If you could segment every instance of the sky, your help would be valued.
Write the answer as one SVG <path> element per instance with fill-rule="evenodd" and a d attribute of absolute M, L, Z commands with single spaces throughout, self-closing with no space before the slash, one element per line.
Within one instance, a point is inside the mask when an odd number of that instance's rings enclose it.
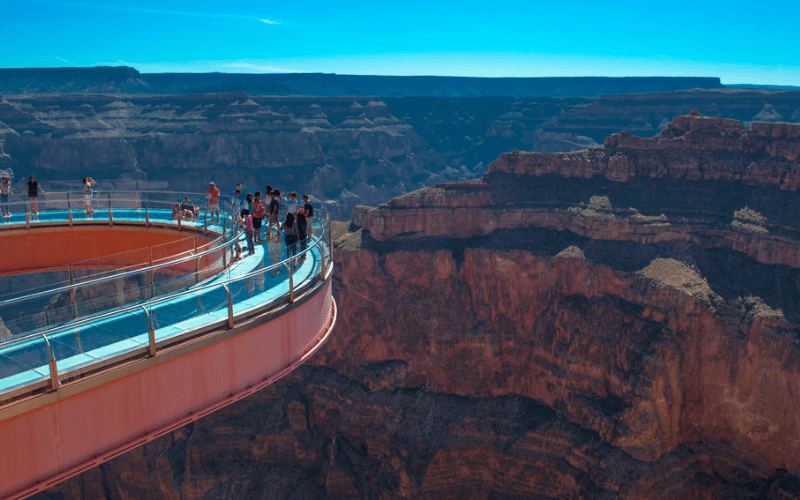
<path fill-rule="evenodd" d="M 414 75 L 512 77 L 570 76 L 719 76 L 723 84 L 800 85 L 800 3 L 796 1 L 627 1 L 595 2 L 568 0 L 474 0 L 332 1 L 308 0 L 259 1 L 117 0 L 0 0 L 0 68 L 51 67 L 131 66 L 143 73 L 184 72 L 262 73 L 311 72 L 363 75 Z"/>

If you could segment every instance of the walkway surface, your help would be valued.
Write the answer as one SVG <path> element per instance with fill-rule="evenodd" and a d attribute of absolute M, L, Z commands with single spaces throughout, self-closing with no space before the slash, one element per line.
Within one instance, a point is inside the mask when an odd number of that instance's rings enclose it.
<path fill-rule="evenodd" d="M 242 234 L 224 226 L 192 222 L 172 220 L 172 210 L 115 209 L 110 213 L 99 210 L 91 217 L 50 210 L 31 222 L 19 215 L 4 219 L 0 231 L 24 232 L 45 242 L 56 232 L 81 232 L 84 226 L 123 226 L 134 238 L 137 231 L 194 229 L 184 232 L 203 235 L 205 244 L 160 263 L 146 262 L 117 274 L 103 270 L 77 283 L 72 267 L 65 286 L 0 301 L 13 307 L 33 297 L 26 305 L 31 309 L 63 302 L 72 315 L 41 314 L 48 326 L 32 323 L 26 328 L 15 322 L 13 335 L 0 340 L 0 489 L 0 498 L 25 498 L 258 391 L 299 366 L 323 344 L 335 325 L 336 307 L 332 296 L 330 238 L 325 226 L 316 221 L 306 250 L 289 260 L 282 238 L 256 246 L 254 254 L 248 256 Z M 167 275 L 171 287 L 153 283 L 156 272 Z M 79 306 L 80 300 L 107 305 L 102 310 Z M 76 289 L 81 287 L 85 297 L 76 300 Z"/>
<path fill-rule="evenodd" d="M 24 389 L 45 386 L 50 378 L 49 351 L 46 340 L 40 335 L 45 332 L 58 365 L 59 376 L 65 378 L 99 363 L 124 357 L 127 353 L 138 354 L 149 347 L 149 328 L 152 321 L 156 343 L 172 342 L 183 336 L 216 327 L 228 321 L 228 290 L 231 298 L 232 312 L 234 317 L 286 300 L 290 293 L 289 268 L 293 268 L 291 276 L 296 293 L 308 282 L 322 273 L 323 260 L 318 235 L 312 236 L 309 250 L 301 255 L 301 261 L 295 266 L 286 260 L 286 248 L 281 237 L 255 246 L 255 255 L 248 255 L 243 235 L 237 234 L 238 245 L 244 249 L 240 258 L 223 271 L 190 287 L 150 300 L 117 308 L 89 318 L 36 332 L 24 341 L 11 344 L 0 341 L 0 400 Z M 151 223 L 178 225 L 170 211 L 114 210 L 112 219 L 117 222 L 141 222 L 148 216 Z M 67 212 L 47 212 L 39 215 L 39 224 L 68 222 Z M 84 213 L 72 214 L 76 223 L 89 221 L 102 223 L 108 220 L 108 211 L 87 218 Z M 182 226 L 204 227 L 202 221 L 181 221 Z M 24 214 L 11 217 L 11 223 L 25 224 Z M 223 233 L 219 225 L 209 225 L 208 231 Z M 317 234 L 323 229 L 317 226 Z M 13 337 L 25 337 L 24 333 Z"/>

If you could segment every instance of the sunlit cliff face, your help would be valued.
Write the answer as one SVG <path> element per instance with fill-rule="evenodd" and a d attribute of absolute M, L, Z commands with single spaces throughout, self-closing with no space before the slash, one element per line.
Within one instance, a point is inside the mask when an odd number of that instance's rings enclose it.
<path fill-rule="evenodd" d="M 374 208 L 358 207 L 351 223 L 336 227 L 335 295 L 341 313 L 333 336 L 311 363 L 272 388 L 57 488 L 74 497 L 103 490 L 131 498 L 145 484 L 155 484 L 152 496 L 286 498 L 604 498 L 751 498 L 800 495 L 800 418 L 797 414 L 800 318 L 800 206 L 800 125 L 755 125 L 748 130 L 735 122 L 692 115 L 677 119 L 653 140 L 613 135 L 599 148 L 568 154 L 502 154 L 481 180 L 439 185 L 414 192 Z"/>

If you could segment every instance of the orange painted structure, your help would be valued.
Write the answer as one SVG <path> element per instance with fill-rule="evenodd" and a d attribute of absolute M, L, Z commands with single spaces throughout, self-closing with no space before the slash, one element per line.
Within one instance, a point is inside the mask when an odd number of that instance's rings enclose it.
<path fill-rule="evenodd" d="M 83 267 L 119 268 L 148 263 L 149 248 L 163 249 L 166 254 L 160 257 L 173 257 L 177 254 L 195 249 L 195 245 L 202 246 L 213 240 L 206 233 L 196 232 L 197 238 L 193 232 L 185 227 L 180 232 L 167 226 L 159 227 L 152 226 L 145 229 L 138 225 L 123 224 L 109 225 L 85 224 L 71 226 L 50 226 L 32 231 L 22 228 L 3 232 L 3 256 L 0 260 L 0 275 L 34 272 L 47 268 L 52 269 L 65 268 L 71 264 L 84 263 Z"/>
<path fill-rule="evenodd" d="M 4 498 L 24 498 L 115 457 L 245 397 L 270 384 L 298 366 L 317 350 L 326 339 L 335 323 L 335 305 L 331 296 L 331 280 L 327 279 L 324 286 L 275 311 L 255 317 L 233 328 L 215 331 L 187 343 L 162 351 L 156 356 L 139 360 L 41 396 L 24 404 L 0 410 L 0 441 L 2 448 L 2 464 L 0 468 L 0 495 Z"/>
<path fill-rule="evenodd" d="M 170 304 L 171 294 L 154 298 L 144 306 L 132 305 L 108 314 L 123 317 L 141 308 L 150 323 L 150 334 L 135 335 L 141 324 L 131 323 L 128 343 L 145 338 L 127 353 L 117 354 L 62 372 L 59 363 L 69 366 L 69 357 L 56 361 L 45 333 L 27 337 L 50 348 L 50 382 L 33 381 L 28 392 L 15 389 L 13 398 L 0 401 L 0 498 L 25 498 L 243 398 L 280 378 L 302 363 L 322 345 L 335 325 L 336 307 L 331 292 L 332 268 L 329 236 L 326 244 L 320 237 L 311 244 L 303 267 L 289 273 L 284 281 L 276 282 L 270 299 L 259 302 L 250 285 L 263 287 L 267 272 L 291 268 L 286 262 L 247 272 L 234 279 L 228 270 L 224 279 L 205 285 L 202 281 L 188 291 L 174 292 L 175 297 L 196 299 L 200 312 L 184 322 L 184 329 L 168 326 L 153 331 L 157 304 Z M 100 259 L 118 249 L 121 240 L 142 245 L 154 244 L 168 247 L 187 238 L 187 228 L 179 225 L 153 228 L 149 220 L 105 227 L 90 222 L 80 226 L 44 224 L 37 228 L 8 228 L 2 234 L 56 254 L 60 248 L 71 247 L 60 256 L 26 257 L 21 249 L 16 260 L 0 267 L 0 271 L 11 274 L 39 262 L 46 262 L 45 268 L 72 264 L 82 248 L 92 247 L 88 257 Z M 223 289 L 227 294 L 227 308 L 209 310 L 200 303 L 202 294 L 215 294 Z M 238 286 L 243 302 L 233 304 L 231 290 Z M 78 321 L 77 331 L 88 327 L 91 317 Z M 208 253 L 206 258 L 215 260 L 216 251 L 227 255 L 228 247 Z M 88 349 L 70 356 L 85 358 L 94 353 Z M 205 242 L 214 242 L 213 230 L 204 233 Z M 0 363 L 4 357 L 2 348 L 5 344 L 0 341 Z M 46 364 L 35 371 L 47 374 Z M 14 345 L 25 345 L 25 337 L 21 342 L 12 340 Z M 4 239 L 3 250 L 12 250 Z M 167 335 L 156 332 L 178 330 Z"/>

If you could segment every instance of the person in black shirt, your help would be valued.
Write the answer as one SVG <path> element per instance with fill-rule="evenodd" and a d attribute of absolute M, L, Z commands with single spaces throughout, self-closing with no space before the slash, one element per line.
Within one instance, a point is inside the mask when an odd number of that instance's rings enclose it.
<path fill-rule="evenodd" d="M 305 216 L 307 220 L 308 231 L 308 235 L 311 236 L 312 232 L 313 225 L 314 209 L 313 205 L 310 203 L 308 194 L 304 194 L 302 197 L 304 204 L 303 208 Z"/>
<path fill-rule="evenodd" d="M 38 215 L 38 196 L 39 192 L 44 193 L 44 191 L 36 180 L 35 176 L 31 175 L 29 180 L 27 184 L 27 188 L 28 194 L 31 210 L 32 215 Z"/>
<path fill-rule="evenodd" d="M 306 217 L 305 216 L 305 209 L 298 209 L 296 219 L 296 223 L 298 230 L 298 237 L 300 245 L 300 250 L 302 254 L 307 248 L 308 239 L 308 234 L 307 230 L 308 226 Z M 307 255 L 304 252 L 299 259 L 300 263 L 304 261 Z"/>

